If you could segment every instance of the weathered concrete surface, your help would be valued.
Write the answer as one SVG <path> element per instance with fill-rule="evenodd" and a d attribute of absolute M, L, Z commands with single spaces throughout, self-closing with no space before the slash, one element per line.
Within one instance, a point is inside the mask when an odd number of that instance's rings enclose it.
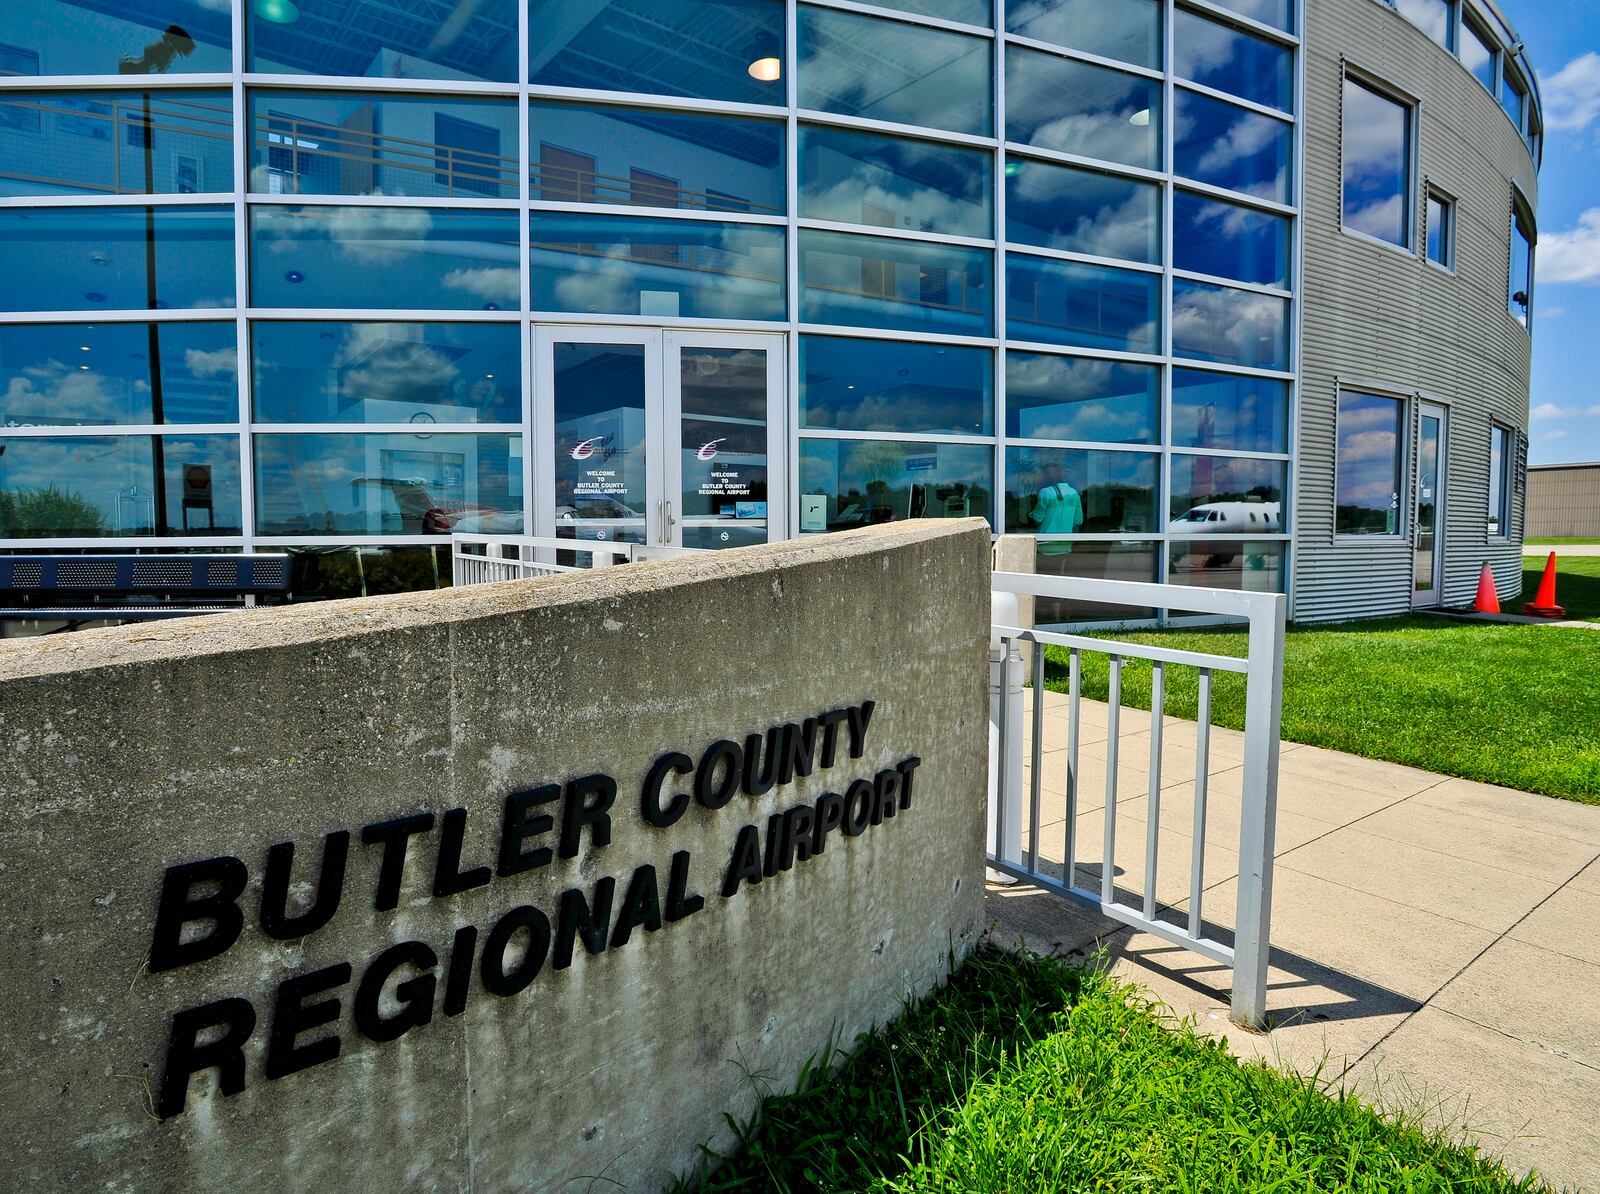
<path fill-rule="evenodd" d="M 727 1141 L 723 1113 L 748 1114 L 758 1090 L 784 1088 L 809 1056 L 894 1016 L 905 996 L 933 986 L 981 930 L 989 535 L 981 521 L 874 529 L 784 545 L 545 580 L 95 632 L 0 646 L 0 963 L 6 980 L 0 1068 L 6 1186 L 132 1189 L 578 1189 L 603 1172 L 605 1189 L 653 1190 L 694 1163 L 701 1143 Z M 457 927 L 477 925 L 480 955 L 490 928 L 511 907 L 533 904 L 556 922 L 559 893 L 615 876 L 617 910 L 637 865 L 655 865 L 665 901 L 670 858 L 686 850 L 703 910 L 590 957 L 580 942 L 569 970 L 545 964 L 526 991 L 504 998 L 485 991 L 476 966 L 463 1015 L 440 1010 Z M 585 835 L 578 856 L 447 897 L 432 895 L 442 828 L 412 839 L 397 910 L 374 910 L 381 847 L 361 844 L 362 826 L 422 810 L 468 810 L 461 870 L 495 865 L 506 794 L 598 771 L 619 783 L 608 847 Z M 696 804 L 670 829 L 640 818 L 641 781 L 653 760 L 869 700 L 877 702 L 858 760 L 842 732 L 835 766 L 713 812 Z M 919 755 L 912 806 L 853 839 L 833 834 L 822 854 L 724 898 L 720 889 L 739 828 L 900 762 Z M 222 956 L 153 975 L 146 966 L 164 868 L 227 854 L 249 868 L 242 939 Z M 241 1094 L 220 1095 L 215 1068 L 195 1075 L 183 1115 L 154 1118 L 173 1013 L 235 995 L 255 1006 Z M 389 1044 L 369 1041 L 352 1022 L 357 985 L 376 954 L 411 939 L 439 956 L 433 1018 Z M 336 1023 L 300 1034 L 299 1046 L 336 1032 L 342 1056 L 272 1081 L 262 1071 L 280 982 L 344 961 L 352 978 L 326 995 L 342 1001 Z M 291 913 L 312 905 L 324 833 L 352 832 L 342 901 L 331 923 L 297 940 L 269 940 L 257 920 L 267 848 L 295 842 Z M 396 1014 L 395 982 L 415 972 L 405 968 L 386 985 L 381 1014 Z"/>

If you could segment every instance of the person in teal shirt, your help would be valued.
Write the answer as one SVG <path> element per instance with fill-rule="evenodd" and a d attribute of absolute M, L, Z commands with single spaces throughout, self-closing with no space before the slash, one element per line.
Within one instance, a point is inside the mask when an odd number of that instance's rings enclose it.
<path fill-rule="evenodd" d="M 1075 534 L 1084 523 L 1083 505 L 1079 492 L 1064 482 L 1057 482 L 1038 491 L 1030 521 L 1037 523 L 1039 534 Z M 1072 553 L 1072 544 L 1064 541 L 1038 543 L 1037 550 L 1041 555 L 1062 555 Z"/>

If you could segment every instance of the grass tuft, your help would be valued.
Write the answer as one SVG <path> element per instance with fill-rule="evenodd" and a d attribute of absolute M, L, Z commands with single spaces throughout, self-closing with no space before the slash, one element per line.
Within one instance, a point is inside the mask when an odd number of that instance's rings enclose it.
<path fill-rule="evenodd" d="M 1542 1189 L 1536 1179 L 1514 1180 L 1494 1159 L 1407 1121 L 1384 1118 L 1342 1090 L 1326 1094 L 1316 1081 L 1235 1060 L 1222 1043 L 1173 1024 L 1136 992 L 1103 972 L 1080 970 L 1062 961 L 984 949 L 973 955 L 949 985 L 924 999 L 890 1027 L 865 1035 L 836 1069 L 808 1066 L 796 1093 L 765 1099 L 760 1121 L 740 1128 L 740 1147 L 725 1163 L 694 1175 L 707 1192 L 869 1191 L 878 1194 L 1032 1194 L 1071 1190 L 1230 1191 L 1509 1191 Z"/>

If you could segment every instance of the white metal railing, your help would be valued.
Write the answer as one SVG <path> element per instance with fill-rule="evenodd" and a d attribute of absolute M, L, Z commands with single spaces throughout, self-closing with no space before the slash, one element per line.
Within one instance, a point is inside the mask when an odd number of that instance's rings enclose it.
<path fill-rule="evenodd" d="M 454 585 L 459 586 L 554 575 L 585 570 L 585 566 L 578 563 L 563 564 L 557 562 L 562 552 L 574 558 L 589 557 L 592 567 L 604 567 L 633 560 L 633 544 L 614 542 L 599 542 L 566 538 L 456 533 L 452 537 L 452 576 Z"/>
<path fill-rule="evenodd" d="M 1265 1024 L 1281 710 L 1286 598 L 1273 594 L 996 572 L 992 580 L 991 727 L 989 867 L 1088 906 L 1112 919 L 1169 940 L 1233 969 L 1232 1018 L 1255 1028 Z M 1219 939 L 1203 920 L 1213 677 L 1216 672 L 1243 673 L 1247 685 L 1237 900 L 1232 943 Z M 1131 621 L 1152 607 L 1240 618 L 1248 621 L 1248 652 L 1244 658 L 1197 653 L 1162 646 L 1026 629 L 1018 625 L 1017 596 L 1070 599 L 1129 608 Z M 1157 891 L 1161 854 L 1162 763 L 1167 670 L 1173 666 L 1198 669 L 1192 849 L 1187 910 L 1181 922 L 1163 916 Z M 1132 903 L 1119 899 L 1116 882 L 1119 746 L 1124 668 L 1129 660 L 1147 661 L 1153 666 L 1143 888 Z M 1083 654 L 1106 655 L 1109 663 L 1104 821 L 1100 884 L 1096 891 L 1077 882 Z M 1069 653 L 1061 878 L 1041 870 L 1041 812 L 1044 795 L 1045 645 L 1064 647 Z M 1032 654 L 1031 774 L 1024 784 L 1023 643 Z"/>

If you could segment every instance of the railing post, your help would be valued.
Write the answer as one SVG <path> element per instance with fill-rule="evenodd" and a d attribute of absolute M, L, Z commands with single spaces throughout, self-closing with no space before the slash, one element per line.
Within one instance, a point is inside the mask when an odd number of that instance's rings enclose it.
<path fill-rule="evenodd" d="M 1021 653 L 1013 640 L 991 637 L 989 798 L 988 803 L 988 846 L 991 856 L 1003 860 L 1020 860 L 1022 767 L 1021 735 L 1023 714 Z M 991 594 L 991 625 L 1016 626 L 1019 618 L 1018 599 L 1011 593 L 995 592 Z"/>
<path fill-rule="evenodd" d="M 1286 607 L 1284 596 L 1262 596 L 1262 609 L 1251 613 L 1249 630 L 1245 753 L 1231 1015 L 1234 1021 L 1255 1029 L 1265 1029 L 1279 755 Z"/>

